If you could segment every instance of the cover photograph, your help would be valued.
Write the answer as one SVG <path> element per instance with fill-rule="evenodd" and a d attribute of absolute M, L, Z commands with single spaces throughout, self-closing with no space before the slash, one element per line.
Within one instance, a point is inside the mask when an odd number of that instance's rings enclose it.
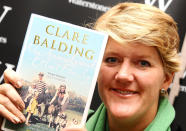
<path fill-rule="evenodd" d="M 85 124 L 94 90 L 101 63 L 106 45 L 108 36 L 102 33 L 83 27 L 35 14 L 31 14 L 30 20 L 28 26 L 16 71 L 23 80 L 24 86 L 18 90 L 25 104 L 25 109 L 23 113 L 26 119 L 25 123 L 16 125 L 5 119 L 3 122 L 2 129 L 8 131 L 16 130 L 17 131 L 58 131 L 66 127 L 69 127 L 75 125 L 83 125 Z"/>

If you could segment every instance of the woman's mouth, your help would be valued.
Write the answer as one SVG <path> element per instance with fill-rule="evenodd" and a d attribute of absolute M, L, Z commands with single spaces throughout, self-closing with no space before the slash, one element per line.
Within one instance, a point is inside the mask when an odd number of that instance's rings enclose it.
<path fill-rule="evenodd" d="M 118 93 L 122 95 L 132 95 L 138 93 L 135 91 L 124 90 L 116 89 L 112 89 L 113 91 Z"/>

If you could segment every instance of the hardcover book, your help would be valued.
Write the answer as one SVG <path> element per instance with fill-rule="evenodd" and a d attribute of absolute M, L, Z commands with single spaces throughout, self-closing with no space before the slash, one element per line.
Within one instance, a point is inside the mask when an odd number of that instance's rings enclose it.
<path fill-rule="evenodd" d="M 26 123 L 16 125 L 4 119 L 2 128 L 3 130 L 32 131 L 43 131 L 47 130 L 56 131 L 75 125 L 83 125 L 85 124 L 93 93 L 102 59 L 107 42 L 108 36 L 102 33 L 83 27 L 64 22 L 35 14 L 31 14 L 20 57 L 16 70 L 24 81 L 23 87 L 18 91 L 25 103 L 26 107 L 23 113 L 26 118 Z"/>

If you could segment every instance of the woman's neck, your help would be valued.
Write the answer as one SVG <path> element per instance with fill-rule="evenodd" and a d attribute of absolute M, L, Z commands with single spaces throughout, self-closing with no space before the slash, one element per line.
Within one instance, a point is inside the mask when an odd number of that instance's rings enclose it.
<path fill-rule="evenodd" d="M 157 109 L 154 110 L 148 110 L 148 113 L 152 114 L 150 116 L 150 117 L 148 115 L 144 114 L 141 114 L 140 116 L 132 118 L 125 119 L 121 118 L 116 118 L 111 115 L 112 114 L 107 112 L 108 116 L 109 130 L 110 131 L 144 131 L 145 128 L 152 122 L 156 115 L 157 111 Z M 148 116 L 149 117 L 145 117 L 147 116 Z"/>
<path fill-rule="evenodd" d="M 130 122 L 121 122 L 120 119 L 118 123 L 118 120 L 112 120 L 115 122 L 111 122 L 109 119 L 109 131 L 144 131 L 145 128 L 141 126 L 140 126 L 137 124 L 133 124 L 133 121 L 132 123 Z"/>

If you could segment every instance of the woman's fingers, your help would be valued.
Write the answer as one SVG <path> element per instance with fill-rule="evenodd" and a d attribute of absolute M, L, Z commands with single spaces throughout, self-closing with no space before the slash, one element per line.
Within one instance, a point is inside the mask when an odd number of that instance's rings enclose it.
<path fill-rule="evenodd" d="M 5 83 L 10 83 L 17 88 L 18 88 L 22 87 L 23 83 L 22 85 L 23 81 L 22 80 L 14 70 L 10 69 L 6 69 L 4 72 L 4 79 Z"/>
<path fill-rule="evenodd" d="M 5 83 L 1 85 L 0 86 L 0 94 L 1 94 L 7 97 L 18 109 L 23 110 L 25 107 L 25 105 L 23 101 L 20 96 L 16 90 L 12 85 Z M 3 102 L 2 99 L 1 101 Z"/>
<path fill-rule="evenodd" d="M 25 118 L 20 118 L 19 114 L 18 116 L 15 115 L 2 105 L 0 103 L 0 109 L 1 107 L 0 113 L 1 115 L 10 121 L 16 124 L 21 123 L 25 121 Z"/>
<path fill-rule="evenodd" d="M 0 115 L 1 115 L 6 118 L 13 122 L 14 123 L 21 123 L 25 121 L 25 118 L 21 111 L 22 110 L 23 110 L 25 106 L 24 103 L 19 95 L 15 89 L 12 85 L 8 84 L 5 83 L 5 84 L 0 85 Z"/>

